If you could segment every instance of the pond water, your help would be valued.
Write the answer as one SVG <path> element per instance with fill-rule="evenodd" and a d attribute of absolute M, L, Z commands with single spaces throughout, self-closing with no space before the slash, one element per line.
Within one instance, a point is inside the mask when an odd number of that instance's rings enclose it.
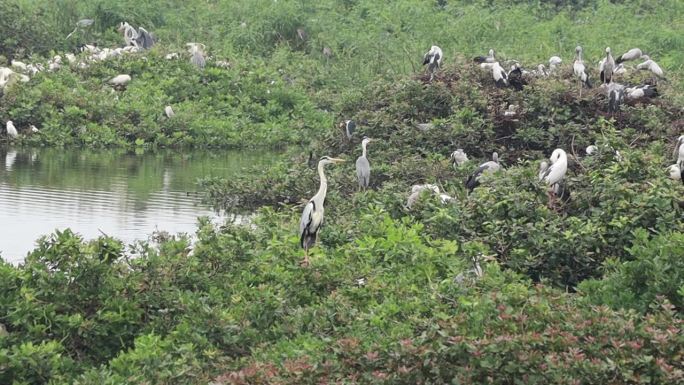
<path fill-rule="evenodd" d="M 155 231 L 194 233 L 198 216 L 209 216 L 216 222 L 224 219 L 208 207 L 203 206 L 196 193 L 196 179 L 209 176 L 229 177 L 242 172 L 249 165 L 272 162 L 278 155 L 270 153 L 237 151 L 199 150 L 165 151 L 140 154 L 103 150 L 5 148 L 0 148 L 0 258 L 15 264 L 21 262 L 29 251 L 33 250 L 37 239 L 58 229 L 70 228 L 87 239 L 95 238 L 105 233 L 129 244 L 137 240 L 144 240 Z"/>

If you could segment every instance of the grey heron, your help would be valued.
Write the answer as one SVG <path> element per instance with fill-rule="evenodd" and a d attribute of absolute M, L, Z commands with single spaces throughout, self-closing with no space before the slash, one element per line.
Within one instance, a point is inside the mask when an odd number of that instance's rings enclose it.
<path fill-rule="evenodd" d="M 475 63 L 493 63 L 497 61 L 495 57 L 495 51 L 491 48 L 488 53 L 488 56 L 478 56 L 473 59 Z"/>
<path fill-rule="evenodd" d="M 647 70 L 651 72 L 654 76 L 654 82 L 659 78 L 664 78 L 664 73 L 660 66 L 647 55 L 643 55 L 642 57 L 645 61 L 642 63 L 638 64 L 636 68 L 639 70 Z"/>
<path fill-rule="evenodd" d="M 601 86 L 609 100 L 608 109 L 609 113 L 613 114 L 619 111 L 620 106 L 624 99 L 625 90 L 625 86 L 618 83 L 613 82 L 609 84 L 605 83 L 604 82 Z"/>
<path fill-rule="evenodd" d="M 458 149 L 451 153 L 450 158 L 454 166 L 455 167 L 459 166 L 463 164 L 468 161 L 468 159 L 467 154 L 463 151 L 465 150 L 458 148 L 460 149 Z"/>
<path fill-rule="evenodd" d="M 137 38 L 138 40 L 138 32 L 127 22 L 121 22 L 116 30 L 123 35 L 126 45 L 127 46 L 131 46 L 138 47 Z"/>
<path fill-rule="evenodd" d="M 305 256 L 303 264 L 308 264 L 308 250 L 314 245 L 317 240 L 318 236 L 324 217 L 324 204 L 327 192 L 327 179 L 324 172 L 324 166 L 328 164 L 334 164 L 344 162 L 344 159 L 334 158 L 323 156 L 318 163 L 318 172 L 320 180 L 320 184 L 318 192 L 309 200 L 304 209 L 301 218 L 299 231 L 301 247 L 305 250 Z"/>
<path fill-rule="evenodd" d="M 613 72 L 616 66 L 614 60 L 612 56 L 610 46 L 605 49 L 606 54 L 606 58 L 602 63 L 600 67 L 600 75 L 601 81 L 606 84 L 610 83 L 612 78 Z"/>
<path fill-rule="evenodd" d="M 362 154 L 356 161 L 356 169 L 358 180 L 359 185 L 359 189 L 364 189 L 368 188 L 369 184 L 370 174 L 370 166 L 369 162 L 367 158 L 367 144 L 373 140 L 366 137 L 362 141 Z"/>
<path fill-rule="evenodd" d="M 167 105 L 164 110 L 167 117 L 167 118 L 171 118 L 176 115 L 174 111 L 170 105 Z"/>
<path fill-rule="evenodd" d="M 139 30 L 138 35 L 135 40 L 138 47 L 145 49 L 149 49 L 153 46 L 155 42 L 153 36 L 146 30 L 142 27 L 140 27 Z"/>
<path fill-rule="evenodd" d="M 94 19 L 81 19 L 76 23 L 76 27 L 75 28 L 72 32 L 67 35 L 66 39 L 68 39 L 75 33 L 76 33 L 79 28 L 85 28 L 90 26 L 94 23 Z"/>
<path fill-rule="evenodd" d="M 127 83 L 131 81 L 131 76 L 126 74 L 121 74 L 109 80 L 109 83 L 116 87 L 122 87 L 126 85 Z"/>
<path fill-rule="evenodd" d="M 573 71 L 578 80 L 579 88 L 579 96 L 581 99 L 582 91 L 582 85 L 586 86 L 587 88 L 591 88 L 591 83 L 590 83 L 588 75 L 585 70 L 585 66 L 582 57 L 582 47 L 577 45 L 576 50 L 576 58 L 573 64 Z"/>
<path fill-rule="evenodd" d="M 424 56 L 423 65 L 428 65 L 428 71 L 430 74 L 430 80 L 432 81 L 434 77 L 435 72 L 440 68 L 443 57 L 443 53 L 440 47 L 433 45 L 430 49 Z"/>
<path fill-rule="evenodd" d="M 642 51 L 638 48 L 634 48 L 629 50 L 625 53 L 617 57 L 615 61 L 616 64 L 620 64 L 620 63 L 632 60 L 638 59 L 642 57 Z"/>
<path fill-rule="evenodd" d="M 352 120 L 345 120 L 339 124 L 339 127 L 344 129 L 345 130 L 345 134 L 348 140 L 352 140 L 351 139 L 356 129 L 356 123 Z"/>
<path fill-rule="evenodd" d="M 561 149 L 555 149 L 549 159 L 551 163 L 544 171 L 540 170 L 539 177 L 539 181 L 545 182 L 550 188 L 548 192 L 550 204 L 552 200 L 552 194 L 554 197 L 569 198 L 563 180 L 567 171 L 567 155 L 565 151 Z"/>
<path fill-rule="evenodd" d="M 8 137 L 12 139 L 16 139 L 18 137 L 18 133 L 16 128 L 11 120 L 8 120 L 6 124 L 6 130 Z"/>
<path fill-rule="evenodd" d="M 465 183 L 465 185 L 471 192 L 475 187 L 479 186 L 479 179 L 483 174 L 496 172 L 501 169 L 498 158 L 498 153 L 494 152 L 492 155 L 492 160 L 484 163 L 479 166 L 468 178 Z"/>

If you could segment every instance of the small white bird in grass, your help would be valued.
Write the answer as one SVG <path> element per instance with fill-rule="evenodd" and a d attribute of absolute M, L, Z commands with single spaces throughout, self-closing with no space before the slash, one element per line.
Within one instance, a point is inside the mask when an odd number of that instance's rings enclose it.
<path fill-rule="evenodd" d="M 16 128 L 11 120 L 8 120 L 6 124 L 6 130 L 8 137 L 12 139 L 16 139 L 18 137 L 18 133 Z"/>
<path fill-rule="evenodd" d="M 473 59 L 475 63 L 493 63 L 497 61 L 495 57 L 495 51 L 492 49 L 490 49 L 488 55 L 489 56 L 478 56 Z"/>
<path fill-rule="evenodd" d="M 567 172 L 567 155 L 565 151 L 561 149 L 555 149 L 550 158 L 551 164 L 544 170 L 540 169 L 539 180 L 545 182 L 550 188 L 548 192 L 549 196 L 549 204 L 555 200 L 551 197 L 558 197 L 562 195 L 561 193 L 566 191 L 561 191 L 561 184 Z M 545 162 L 541 164 L 543 168 Z"/>
<path fill-rule="evenodd" d="M 434 77 L 435 72 L 440 68 L 443 57 L 443 53 L 440 47 L 433 45 L 430 49 L 424 56 L 423 65 L 428 65 L 427 69 L 430 74 L 430 80 L 432 81 Z"/>
<path fill-rule="evenodd" d="M 585 151 L 587 155 L 593 155 L 593 154 L 598 152 L 598 147 L 595 145 L 589 145 L 591 146 L 587 146 Z"/>
<path fill-rule="evenodd" d="M 31 133 L 35 133 L 34 134 L 39 132 L 38 128 L 34 125 L 30 125 L 30 129 Z"/>
<path fill-rule="evenodd" d="M 171 118 L 176 115 L 175 114 L 175 113 L 170 105 L 168 106 L 166 106 L 164 110 L 167 117 L 167 118 Z"/>
<path fill-rule="evenodd" d="M 450 158 L 454 166 L 455 167 L 459 166 L 463 164 L 468 161 L 468 159 L 467 154 L 463 151 L 465 150 L 458 148 L 460 149 L 458 149 L 451 153 Z"/>
<path fill-rule="evenodd" d="M 588 75 L 585 70 L 585 66 L 582 57 L 582 47 L 577 45 L 576 50 L 576 58 L 573 64 L 573 71 L 575 76 L 578 80 L 579 88 L 579 96 L 581 99 L 582 91 L 582 85 L 586 86 L 587 88 L 591 88 L 591 83 L 590 83 Z"/>
<path fill-rule="evenodd" d="M 643 55 L 642 57 L 645 61 L 642 63 L 638 64 L 636 68 L 639 70 L 647 70 L 651 72 L 654 76 L 654 82 L 658 78 L 664 78 L 664 73 L 660 66 L 647 55 Z"/>
<path fill-rule="evenodd" d="M 126 74 L 120 74 L 110 80 L 109 83 L 113 85 L 113 86 L 122 87 L 126 85 L 127 83 L 131 81 L 131 76 Z"/>
<path fill-rule="evenodd" d="M 642 51 L 638 48 L 634 48 L 632 49 L 631 49 L 625 53 L 617 57 L 615 61 L 616 64 L 620 64 L 620 63 L 632 60 L 638 59 L 642 57 Z"/>
<path fill-rule="evenodd" d="M 367 158 L 367 144 L 373 140 L 366 137 L 362 141 L 362 155 L 357 159 L 356 164 L 357 178 L 358 176 L 359 189 L 367 189 L 369 185 L 370 175 L 370 166 L 369 162 Z"/>
<path fill-rule="evenodd" d="M 304 209 L 301 218 L 299 231 L 301 247 L 305 249 L 305 257 L 301 264 L 308 265 L 308 250 L 314 245 L 317 240 L 320 229 L 323 223 L 324 215 L 324 204 L 327 192 L 327 179 L 324 172 L 324 166 L 328 164 L 334 164 L 344 162 L 344 159 L 332 158 L 324 155 L 318 163 L 318 172 L 320 180 L 320 184 L 318 192 L 309 200 Z"/>

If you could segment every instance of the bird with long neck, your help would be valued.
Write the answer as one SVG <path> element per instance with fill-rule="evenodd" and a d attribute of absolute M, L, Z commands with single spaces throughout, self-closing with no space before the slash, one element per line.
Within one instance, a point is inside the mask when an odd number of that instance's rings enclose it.
<path fill-rule="evenodd" d="M 682 169 L 684 169 L 684 135 L 681 135 L 677 140 L 675 147 L 674 154 L 677 158 L 677 165 Z"/>
<path fill-rule="evenodd" d="M 560 184 L 564 178 L 567 171 L 567 155 L 565 151 L 561 149 L 555 149 L 550 158 L 551 165 L 542 172 L 540 170 L 539 179 L 540 181 L 544 181 L 549 187 L 548 193 L 549 197 L 549 204 L 552 205 L 551 202 L 554 201 L 560 190 Z"/>
<path fill-rule="evenodd" d="M 356 168 L 359 185 L 359 189 L 365 189 L 369 186 L 370 172 L 370 166 L 369 162 L 367 158 L 367 144 L 373 140 L 367 137 L 362 140 L 362 155 L 357 159 L 356 164 Z"/>
<path fill-rule="evenodd" d="M 612 79 L 613 72 L 615 68 L 615 62 L 612 56 L 610 47 L 607 47 L 605 51 L 606 53 L 606 58 L 602 66 L 601 71 L 601 80 L 606 84 L 610 83 Z"/>
<path fill-rule="evenodd" d="M 316 243 L 321 226 L 323 222 L 324 214 L 324 204 L 327 192 L 328 185 L 324 170 L 324 165 L 344 162 L 344 159 L 332 158 L 325 156 L 320 159 L 318 166 L 318 172 L 320 180 L 319 190 L 309 201 L 306 205 L 302 214 L 300 225 L 300 245 L 305 251 L 305 257 L 301 264 L 308 265 L 308 250 Z"/>
<path fill-rule="evenodd" d="M 578 80 L 579 90 L 579 96 L 581 99 L 582 93 L 582 86 L 583 84 L 589 88 L 591 87 L 587 73 L 586 74 L 584 63 L 582 59 L 582 47 L 577 45 L 576 50 L 576 58 L 573 64 L 573 69 L 574 73 Z"/>

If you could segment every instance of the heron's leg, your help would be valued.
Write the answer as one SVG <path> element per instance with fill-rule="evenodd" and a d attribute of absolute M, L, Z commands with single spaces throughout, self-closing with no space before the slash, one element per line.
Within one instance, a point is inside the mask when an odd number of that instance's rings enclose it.
<path fill-rule="evenodd" d="M 308 249 L 305 249 L 305 254 L 304 259 L 300 262 L 300 266 L 304 267 L 308 267 L 310 263 L 308 256 Z"/>
<path fill-rule="evenodd" d="M 581 77 L 579 80 L 578 78 L 579 90 L 579 97 L 581 100 L 582 94 L 582 82 Z"/>

